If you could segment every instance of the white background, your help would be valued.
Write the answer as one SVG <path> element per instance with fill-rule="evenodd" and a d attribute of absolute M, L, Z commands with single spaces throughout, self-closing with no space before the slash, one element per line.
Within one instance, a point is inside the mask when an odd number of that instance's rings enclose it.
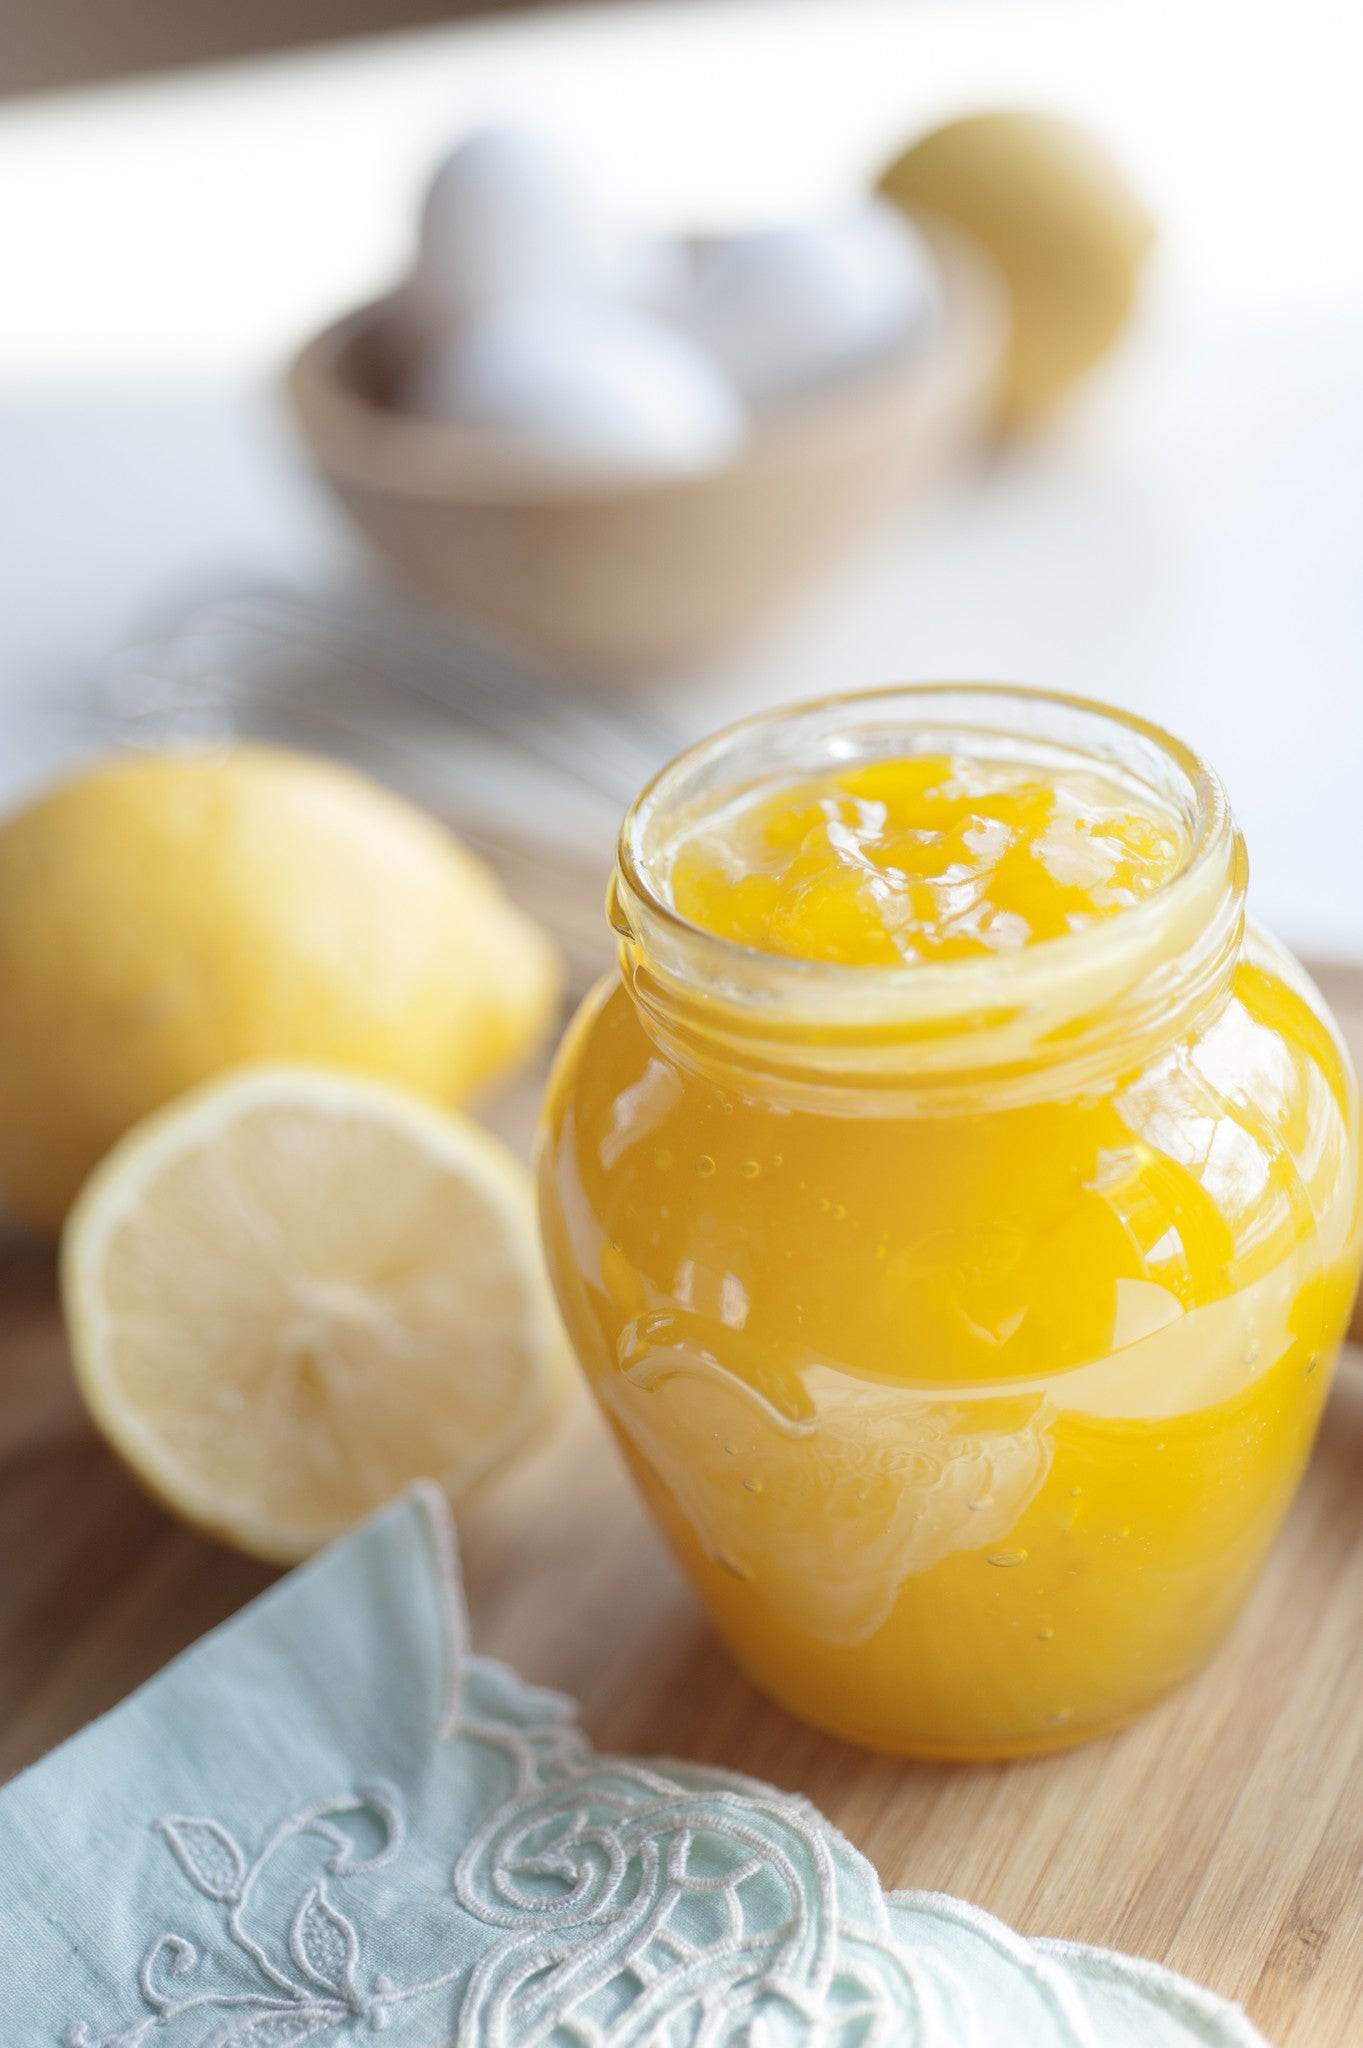
<path fill-rule="evenodd" d="M 1059 422 L 932 507 L 885 527 L 758 643 L 664 692 L 667 718 L 687 734 L 756 706 L 829 688 L 944 675 L 1024 680 L 1095 694 L 1159 718 L 1205 751 L 1223 772 L 1250 842 L 1255 907 L 1307 953 L 1363 959 L 1363 126 L 1357 114 L 1363 38 L 1355 4 L 1120 5 L 1117 0 L 786 0 L 786 4 L 684 4 L 503 19 L 12 105 L 0 114 L 0 788 L 13 789 L 38 765 L 21 709 L 169 600 L 240 581 L 353 576 L 358 557 L 302 467 L 276 396 L 278 367 L 310 328 L 386 283 L 407 257 L 415 201 L 429 163 L 464 127 L 493 116 L 537 121 L 577 151 L 621 208 L 665 225 L 771 218 L 835 200 L 930 120 L 993 101 L 1076 112 L 1120 153 L 1160 222 L 1161 245 L 1136 333 Z"/>

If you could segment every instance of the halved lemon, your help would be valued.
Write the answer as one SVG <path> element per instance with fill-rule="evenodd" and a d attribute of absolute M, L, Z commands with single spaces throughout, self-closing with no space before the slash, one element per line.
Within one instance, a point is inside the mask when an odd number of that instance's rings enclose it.
<path fill-rule="evenodd" d="M 95 1172 L 71 1213 L 62 1242 L 62 1291 L 78 1380 L 97 1425 L 149 1489 L 189 1521 L 258 1556 L 286 1564 L 307 1555 L 419 1477 L 436 1479 L 456 1502 L 547 1423 L 567 1382 L 566 1347 L 541 1263 L 530 1178 L 511 1152 L 479 1127 L 387 1086 L 320 1069 L 269 1067 L 246 1069 L 185 1096 L 132 1129 Z"/>

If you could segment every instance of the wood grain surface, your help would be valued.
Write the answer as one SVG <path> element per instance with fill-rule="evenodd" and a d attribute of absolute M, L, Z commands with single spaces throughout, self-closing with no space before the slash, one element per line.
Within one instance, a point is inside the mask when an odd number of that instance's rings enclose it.
<path fill-rule="evenodd" d="M 826 1739 L 767 1704 L 732 1668 L 648 1521 L 594 1412 L 579 1398 L 563 1430 L 465 1517 L 462 1538 L 475 1646 L 580 1699 L 586 1728 L 599 1747 L 720 1762 L 807 1794 L 874 1862 L 887 1885 L 940 1888 L 972 1898 L 1028 1932 L 1069 1936 L 1155 1957 L 1241 2000 L 1277 2048 L 1350 2048 L 1363 2041 L 1363 1352 L 1346 1351 L 1313 1464 L 1285 1534 L 1242 1621 L 1214 1663 L 1179 1696 L 1127 1733 L 1053 1759 L 994 1767 L 903 1764 Z M 175 1653 L 266 1586 L 273 1574 L 176 1525 L 144 1497 L 91 1431 L 72 1386 L 58 1317 L 51 1252 L 19 1237 L 0 1237 L 0 1777 L 15 1771 L 123 1696 Z M 1363 973 L 1322 976 L 1355 1043 L 1363 1047 Z M 533 1108 L 532 1089 L 500 1105 L 494 1120 L 523 1138 Z"/>

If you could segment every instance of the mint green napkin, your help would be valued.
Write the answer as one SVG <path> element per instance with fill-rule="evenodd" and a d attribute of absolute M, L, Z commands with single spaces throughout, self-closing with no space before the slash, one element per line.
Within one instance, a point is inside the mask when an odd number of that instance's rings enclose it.
<path fill-rule="evenodd" d="M 468 1652 L 452 1530 L 440 1496 L 420 1488 L 203 1640 L 128 1701 L 0 1792 L 0 1963 L 11 2048 L 283 2048 L 318 2040 L 349 2048 L 379 2033 L 390 2048 L 775 2048 L 816 2042 L 824 2048 L 1264 2048 L 1237 2009 L 1156 1967 L 1073 1945 L 1026 1941 L 981 1911 L 934 1893 L 883 1894 L 871 1866 L 803 1800 L 715 1769 L 596 1756 L 576 1727 L 574 1704 Z"/>

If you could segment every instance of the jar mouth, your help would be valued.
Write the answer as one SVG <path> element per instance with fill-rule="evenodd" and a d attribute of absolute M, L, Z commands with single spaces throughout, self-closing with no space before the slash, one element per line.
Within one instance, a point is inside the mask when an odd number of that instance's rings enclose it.
<path fill-rule="evenodd" d="M 806 1041 L 825 1035 L 847 1049 L 897 1036 L 942 1040 L 972 1029 L 971 1062 L 989 1061 L 988 1029 L 1004 1026 L 1009 1058 L 1019 1054 L 1024 1023 L 1034 1040 L 1083 1035 L 1088 1023 L 1137 989 L 1167 1008 L 1175 981 L 1200 982 L 1238 944 L 1243 922 L 1244 854 L 1219 777 L 1194 751 L 1152 722 L 1086 698 L 1027 687 L 968 682 L 906 685 L 823 697 L 743 720 L 690 748 L 661 771 L 638 796 L 622 824 L 611 914 L 636 990 L 655 1003 L 704 1005 L 712 1030 Z M 1006 951 L 895 963 L 854 964 L 774 953 L 704 929 L 677 910 L 660 869 L 670 843 L 727 798 L 868 761 L 919 751 L 1103 769 L 1177 818 L 1184 846 L 1179 864 L 1147 896 L 1094 925 Z"/>

